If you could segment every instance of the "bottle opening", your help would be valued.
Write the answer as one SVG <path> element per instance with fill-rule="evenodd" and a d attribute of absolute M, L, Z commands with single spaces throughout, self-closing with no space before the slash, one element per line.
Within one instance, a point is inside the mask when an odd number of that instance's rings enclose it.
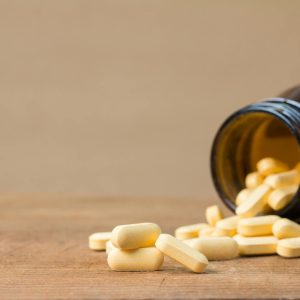
<path fill-rule="evenodd" d="M 214 143 L 212 154 L 212 167 L 213 179 L 219 194 L 231 209 L 235 209 L 235 200 L 238 193 L 245 188 L 245 178 L 248 173 L 256 171 L 256 163 L 261 159 L 267 157 L 271 157 L 282 161 L 289 165 L 290 168 L 294 168 L 297 163 L 300 162 L 300 154 L 298 141 L 292 131 L 285 122 L 278 117 L 266 112 L 256 112 L 252 111 L 247 113 L 237 114 L 227 120 L 222 127 L 219 132 Z"/>

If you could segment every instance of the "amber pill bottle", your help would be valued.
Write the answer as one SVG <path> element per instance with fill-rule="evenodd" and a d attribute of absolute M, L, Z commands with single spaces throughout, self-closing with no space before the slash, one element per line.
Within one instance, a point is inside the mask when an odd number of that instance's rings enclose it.
<path fill-rule="evenodd" d="M 236 207 L 235 202 L 236 196 L 240 190 L 244 188 L 244 181 L 246 174 L 255 171 L 257 161 L 265 157 L 273 157 L 282 160 L 292 168 L 300 161 L 300 85 L 286 91 L 275 98 L 269 98 L 262 101 L 256 102 L 240 109 L 229 116 L 223 123 L 217 132 L 213 142 L 210 161 L 212 178 L 217 192 L 228 208 L 234 211 Z M 291 201 L 285 208 L 275 213 L 281 216 L 300 221 L 300 188 Z"/>

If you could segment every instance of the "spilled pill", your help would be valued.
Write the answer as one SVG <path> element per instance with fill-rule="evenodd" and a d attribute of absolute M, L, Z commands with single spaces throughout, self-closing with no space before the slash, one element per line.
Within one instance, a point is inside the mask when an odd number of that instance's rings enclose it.
<path fill-rule="evenodd" d="M 238 244 L 239 246 L 239 254 L 242 255 L 261 255 L 272 254 L 276 253 L 277 243 L 278 241 L 276 237 L 272 236 L 250 237 L 246 237 L 239 235 L 235 235 L 234 238 Z"/>
<path fill-rule="evenodd" d="M 298 224 L 297 223 L 285 218 L 284 218 L 275 222 L 272 229 L 274 236 L 275 236 L 279 239 L 291 238 L 296 237 L 300 237 L 300 225 Z"/>
<path fill-rule="evenodd" d="M 215 229 L 214 227 L 210 226 L 208 227 L 203 229 L 199 232 L 199 236 L 210 236 L 214 233 Z"/>
<path fill-rule="evenodd" d="M 268 215 L 266 216 L 259 216 L 257 217 L 240 219 L 238 222 L 237 226 L 237 230 L 238 234 L 245 236 L 257 236 L 272 235 L 272 229 L 273 225 L 276 221 L 280 219 L 281 218 L 275 215 Z"/>
<path fill-rule="evenodd" d="M 268 197 L 272 190 L 272 189 L 269 185 L 263 184 L 253 190 L 249 197 L 249 199 L 236 208 L 236 214 L 244 218 L 251 217 L 253 217 L 262 211 L 267 204 L 268 200 Z"/>
<path fill-rule="evenodd" d="M 146 248 L 141 248 L 133 250 L 114 249 L 109 252 L 107 261 L 110 268 L 115 271 L 153 271 L 158 270 L 161 266 L 163 262 L 164 258 L 163 254 L 155 247 L 148 247 Z"/>
<path fill-rule="evenodd" d="M 274 173 L 278 173 L 287 171 L 290 168 L 286 164 L 278 160 L 273 158 L 267 157 L 268 158 L 264 158 L 258 161 L 256 166 L 259 173 L 263 175 L 263 176 L 267 176 Z"/>
<path fill-rule="evenodd" d="M 196 237 L 200 234 L 202 230 L 206 228 L 210 228 L 210 226 L 208 224 L 204 223 L 198 223 L 200 224 L 195 224 L 178 227 L 175 231 L 175 236 L 176 238 L 181 240 L 190 239 Z"/>
<path fill-rule="evenodd" d="M 229 237 L 201 237 L 183 241 L 191 247 L 199 251 L 206 256 L 207 260 L 227 260 L 232 259 L 238 256 L 239 250 L 238 244 L 233 238 Z"/>
<path fill-rule="evenodd" d="M 236 233 L 237 227 L 237 223 L 239 219 L 239 216 L 230 216 L 232 217 L 225 218 L 221 220 L 216 223 L 216 229 L 218 230 L 218 234 L 224 236 L 234 236 Z"/>
<path fill-rule="evenodd" d="M 133 249 L 147 247 L 154 246 L 156 240 L 161 232 L 160 228 L 157 224 L 151 223 L 139 223 L 137 224 L 120 225 L 114 228 L 112 232 L 112 237 L 111 239 L 113 244 L 117 247 L 123 249 Z"/>
<path fill-rule="evenodd" d="M 204 271 L 208 263 L 207 258 L 203 254 L 196 250 L 190 247 L 183 242 L 168 234 L 161 234 L 157 240 L 155 244 L 158 249 L 163 253 L 178 262 L 194 272 L 199 273 Z"/>
<path fill-rule="evenodd" d="M 284 257 L 291 258 L 296 257 L 300 257 L 300 237 L 296 237 L 298 238 L 293 238 L 283 239 L 278 242 L 277 249 L 277 254 Z"/>
<path fill-rule="evenodd" d="M 252 190 L 250 189 L 243 189 L 237 194 L 235 202 L 237 206 L 241 205 L 243 202 L 247 201 L 250 195 Z"/>
<path fill-rule="evenodd" d="M 251 189 L 255 188 L 264 182 L 264 177 L 258 172 L 253 172 L 248 174 L 247 175 L 245 179 L 245 185 L 247 189 Z"/>
<path fill-rule="evenodd" d="M 115 249 L 119 249 L 116 247 L 115 247 L 111 241 L 112 240 L 110 240 L 106 242 L 106 254 L 108 254 L 111 250 Z"/>
<path fill-rule="evenodd" d="M 268 198 L 268 205 L 273 209 L 276 211 L 280 210 L 287 206 L 289 204 L 296 193 L 299 187 L 298 184 L 297 185 L 293 185 L 280 188 L 276 189 L 275 190 L 271 192 Z"/>
<path fill-rule="evenodd" d="M 112 235 L 112 233 L 110 232 L 96 232 L 98 233 L 94 233 L 89 236 L 89 248 L 93 250 L 105 250 L 106 248 L 106 242 L 110 240 Z"/>
<path fill-rule="evenodd" d="M 217 228 L 213 229 L 215 230 L 208 236 L 215 237 L 231 237 L 232 235 L 233 234 L 229 234 L 225 231 L 221 229 Z"/>
<path fill-rule="evenodd" d="M 269 185 L 273 188 L 275 189 L 285 187 L 291 185 L 297 185 L 299 184 L 300 174 L 298 170 L 294 169 L 289 171 L 276 174 L 274 174 L 267 176 L 264 182 L 264 183 Z"/>
<path fill-rule="evenodd" d="M 215 205 L 208 207 L 206 210 L 206 219 L 209 225 L 214 226 L 219 220 L 223 219 L 223 214 L 219 207 L 216 205 Z"/>

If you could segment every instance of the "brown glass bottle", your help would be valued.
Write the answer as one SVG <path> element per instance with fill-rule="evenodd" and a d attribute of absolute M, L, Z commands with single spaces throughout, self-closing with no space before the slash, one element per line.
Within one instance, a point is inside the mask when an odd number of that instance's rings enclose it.
<path fill-rule="evenodd" d="M 255 170 L 256 162 L 260 159 L 266 157 L 273 157 L 281 160 L 293 167 L 300 161 L 300 86 L 296 86 L 284 92 L 276 98 L 270 98 L 259 102 L 253 103 L 235 112 L 226 119 L 219 129 L 216 135 L 212 146 L 211 155 L 211 171 L 214 184 L 219 195 L 225 204 L 233 211 L 235 210 L 235 198 L 239 191 L 244 188 L 245 175 Z M 300 221 L 300 188 L 291 201 L 284 209 L 276 212 L 278 215 Z"/>

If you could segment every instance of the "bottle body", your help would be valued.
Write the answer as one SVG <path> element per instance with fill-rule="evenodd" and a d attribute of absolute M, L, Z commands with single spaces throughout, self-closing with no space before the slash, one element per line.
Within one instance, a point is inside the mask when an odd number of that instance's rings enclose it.
<path fill-rule="evenodd" d="M 245 187 L 244 183 L 246 175 L 255 170 L 257 161 L 265 157 L 273 157 L 283 161 L 293 168 L 300 160 L 300 101 L 300 88 L 296 87 L 287 91 L 278 98 L 270 98 L 263 101 L 251 104 L 237 111 L 227 118 L 218 131 L 214 140 L 211 152 L 211 173 L 215 187 L 220 197 L 229 208 L 234 211 L 236 207 L 235 203 L 235 199 L 239 191 Z M 300 221 L 300 189 L 288 205 L 277 213 L 278 215 Z"/>

